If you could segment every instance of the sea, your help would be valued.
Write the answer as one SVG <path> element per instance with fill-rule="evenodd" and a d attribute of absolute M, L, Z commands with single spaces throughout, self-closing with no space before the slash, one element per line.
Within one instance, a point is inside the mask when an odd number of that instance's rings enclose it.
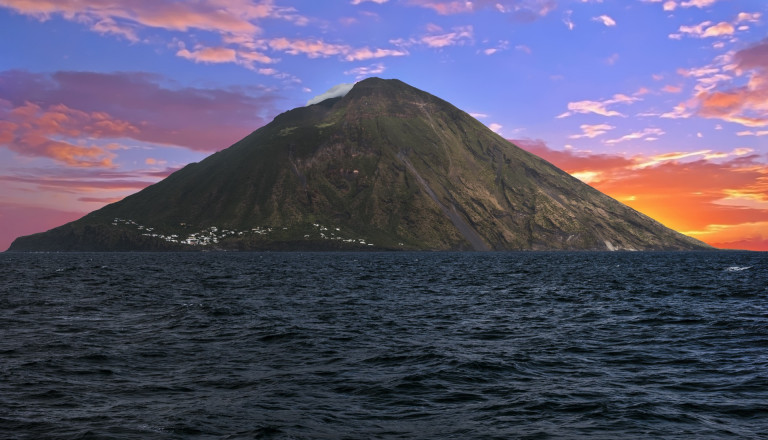
<path fill-rule="evenodd" d="M 768 253 L 722 252 L 318 253 L 0 253 L 0 439 L 768 439 Z"/>

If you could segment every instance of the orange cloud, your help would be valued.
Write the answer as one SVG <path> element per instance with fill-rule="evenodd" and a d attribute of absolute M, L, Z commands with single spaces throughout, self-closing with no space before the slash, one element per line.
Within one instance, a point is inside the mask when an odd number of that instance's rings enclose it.
<path fill-rule="evenodd" d="M 93 112 L 89 113 L 73 109 L 62 104 L 50 105 L 46 110 L 35 104 L 27 102 L 20 106 L 13 107 L 6 101 L 5 108 L 0 108 L 0 116 L 7 120 L 0 123 L 0 145 L 24 156 L 49 158 L 70 166 L 81 167 L 111 167 L 114 156 L 107 147 L 78 145 L 67 142 L 61 138 L 79 138 L 83 139 L 114 138 L 137 134 L 138 129 L 128 122 L 112 118 L 104 112 Z"/>
<path fill-rule="evenodd" d="M 112 161 L 114 154 L 110 153 L 104 148 L 93 146 L 88 147 L 72 145 L 70 143 L 49 139 L 36 133 L 26 133 L 16 138 L 14 143 L 10 144 L 10 149 L 18 153 L 26 156 L 47 157 L 71 166 L 82 167 L 109 167 L 113 166 Z"/>
<path fill-rule="evenodd" d="M 721 22 L 717 24 L 709 27 L 708 27 L 701 36 L 704 38 L 710 37 L 714 37 L 726 35 L 733 35 L 735 30 L 733 26 L 729 23 L 725 22 Z"/>
<path fill-rule="evenodd" d="M 768 166 L 761 157 L 741 148 L 727 153 L 707 151 L 668 153 L 649 157 L 643 156 L 624 157 L 620 155 L 551 150 L 542 141 L 512 141 L 524 149 L 540 156 L 599 190 L 674 229 L 693 236 L 715 246 L 759 250 L 768 250 L 768 202 Z"/>

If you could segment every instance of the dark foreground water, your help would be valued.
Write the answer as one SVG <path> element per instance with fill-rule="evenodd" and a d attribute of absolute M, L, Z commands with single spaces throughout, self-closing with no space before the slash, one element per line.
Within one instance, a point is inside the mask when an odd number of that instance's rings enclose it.
<path fill-rule="evenodd" d="M 294 439 L 648 438 L 679 439 L 768 438 L 768 253 L 385 253 L 345 254 L 279 253 L 115 254 L 0 254 L 0 438 L 229 439 L 253 438 Z"/>

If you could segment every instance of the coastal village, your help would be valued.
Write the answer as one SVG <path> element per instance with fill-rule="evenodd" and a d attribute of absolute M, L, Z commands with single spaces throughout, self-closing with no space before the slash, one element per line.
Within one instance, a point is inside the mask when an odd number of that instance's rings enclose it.
<path fill-rule="evenodd" d="M 142 225 L 135 221 L 130 219 L 114 218 L 111 224 L 116 227 L 121 226 L 133 227 L 143 236 L 156 238 L 171 243 L 194 246 L 214 246 L 226 239 L 255 235 L 267 237 L 274 232 L 276 228 L 259 226 L 246 230 L 233 230 L 211 226 L 201 231 L 190 233 L 186 237 L 182 237 L 177 234 L 162 234 L 153 227 Z M 344 243 L 362 246 L 375 246 L 363 238 L 350 238 L 343 235 L 340 227 L 329 227 L 316 223 L 312 223 L 312 232 L 302 235 L 306 240 L 336 240 Z M 281 231 L 289 231 L 289 227 L 281 227 Z M 179 225 L 184 227 L 188 225 L 183 223 Z"/>

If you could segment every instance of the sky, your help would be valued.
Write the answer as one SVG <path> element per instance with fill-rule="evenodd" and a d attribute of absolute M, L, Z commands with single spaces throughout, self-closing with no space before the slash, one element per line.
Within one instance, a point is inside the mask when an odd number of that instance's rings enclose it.
<path fill-rule="evenodd" d="M 51 229 L 142 189 L 184 166 L 229 146 L 284 111 L 303 105 L 335 86 L 374 76 L 399 79 L 452 103 L 516 144 L 542 157 L 599 190 L 674 229 L 718 247 L 768 251 L 768 2 L 762 0 L 257 0 L 0 0 L 0 250 L 7 248 L 15 237 Z"/>

